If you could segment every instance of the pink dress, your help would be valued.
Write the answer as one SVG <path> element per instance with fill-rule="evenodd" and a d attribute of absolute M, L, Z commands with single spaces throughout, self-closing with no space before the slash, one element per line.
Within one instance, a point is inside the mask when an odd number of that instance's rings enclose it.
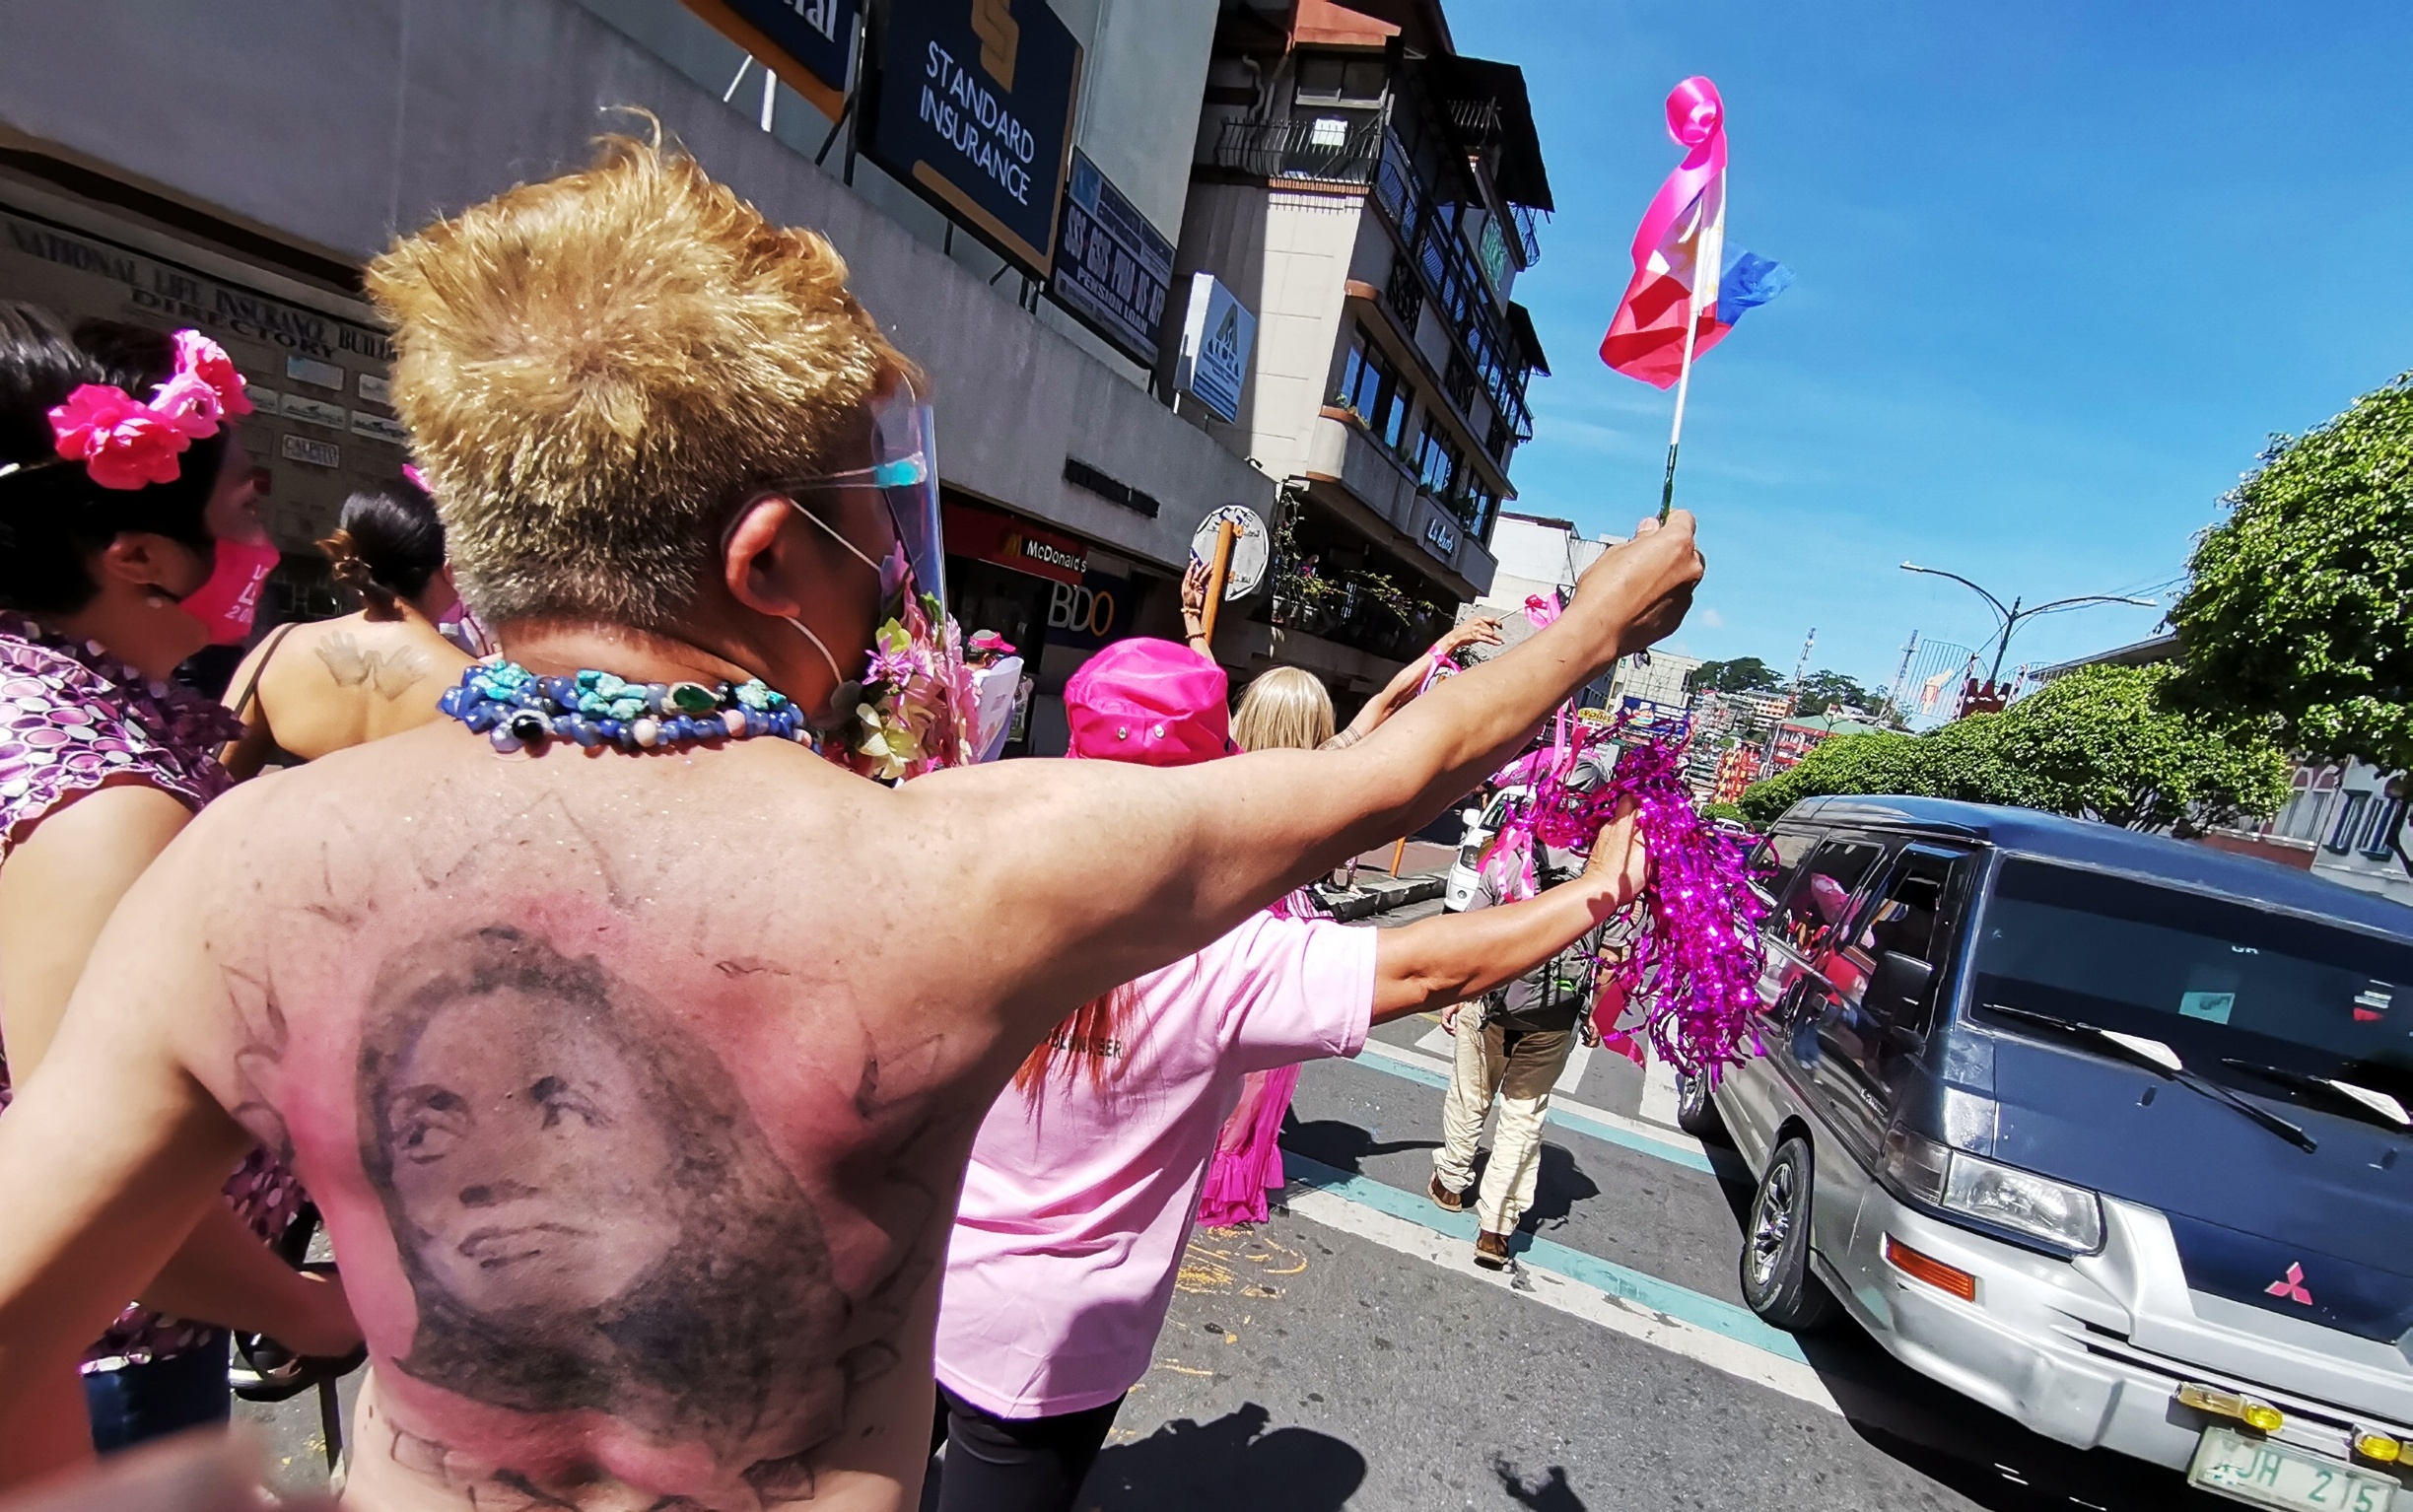
<path fill-rule="evenodd" d="M 1278 1139 L 1299 1076 L 1298 1064 L 1249 1074 L 1237 1104 L 1219 1132 L 1214 1152 L 1200 1199 L 1199 1223 L 1208 1227 L 1226 1227 L 1245 1222 L 1265 1222 L 1270 1214 L 1268 1193 L 1287 1184 Z M 1323 919 L 1332 917 L 1310 889 L 1298 888 L 1268 910 L 1278 918 Z"/>
<path fill-rule="evenodd" d="M 153 787 L 197 809 L 232 786 L 215 751 L 243 732 L 241 722 L 217 703 L 172 683 L 152 682 L 94 643 L 75 644 L 19 615 L 0 613 L 0 862 L 56 806 L 91 790 L 125 782 Z M 215 1329 L 129 1305 L 86 1357 L 87 1372 L 171 1357 L 211 1340 Z M 254 1150 L 226 1184 L 225 1198 L 264 1241 L 275 1242 L 295 1218 L 304 1197 L 291 1175 L 263 1150 Z M 11 1100 L 4 1047 L 0 1048 L 0 1110 Z"/>
<path fill-rule="evenodd" d="M 1013 1419 L 1061 1415 L 1115 1403 L 1147 1371 L 1193 1223 L 1205 1163 L 1246 1074 L 1314 1058 L 1355 1056 L 1369 1028 L 1375 982 L 1375 930 L 1259 914 L 1197 954 L 1138 980 L 1139 1002 L 1127 1035 L 1110 1042 L 1112 1061 L 1102 1085 L 1077 1066 L 1070 1080 L 1056 1068 L 1035 1098 L 1009 1085 L 989 1112 L 975 1142 L 950 1242 L 936 1337 L 936 1377 L 950 1392 L 983 1410 Z"/>

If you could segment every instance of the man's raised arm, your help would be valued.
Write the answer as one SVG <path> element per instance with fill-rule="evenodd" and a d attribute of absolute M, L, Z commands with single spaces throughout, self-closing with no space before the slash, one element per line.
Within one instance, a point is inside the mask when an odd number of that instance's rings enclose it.
<path fill-rule="evenodd" d="M 1078 770 L 977 773 L 1012 801 L 1000 805 L 1015 844 L 991 848 L 998 860 L 988 883 L 1001 900 L 998 963 L 1029 984 L 1020 995 L 1040 1027 L 1077 1001 L 1204 946 L 1254 911 L 1359 851 L 1413 830 L 1464 794 L 1518 750 L 1552 709 L 1623 654 L 1647 647 L 1680 624 L 1702 569 L 1689 513 L 1677 512 L 1664 528 L 1645 523 L 1632 541 L 1602 555 L 1556 622 L 1506 653 L 1440 684 L 1354 747 L 1317 752 L 1270 751 L 1166 772 L 1097 761 Z"/>

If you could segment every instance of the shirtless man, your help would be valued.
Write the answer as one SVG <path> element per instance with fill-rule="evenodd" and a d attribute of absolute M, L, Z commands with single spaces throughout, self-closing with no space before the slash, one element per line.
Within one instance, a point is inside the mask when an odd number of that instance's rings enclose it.
<path fill-rule="evenodd" d="M 599 746 L 482 738 L 449 720 L 243 786 L 205 811 L 136 885 L 104 933 L 54 1047 L 0 1127 L 0 1466 L 19 1385 L 70 1358 L 176 1246 L 172 1213 L 199 1213 L 232 1160 L 254 1138 L 285 1149 L 322 1208 L 374 1363 L 355 1420 L 348 1501 L 365 1509 L 895 1507 L 913 1504 L 928 1445 L 938 1269 L 972 1135 L 1018 1062 L 1075 1003 L 1200 948 L 1309 876 L 1424 821 L 1490 772 L 1567 693 L 1678 624 L 1702 567 L 1683 514 L 1598 563 L 1554 627 L 1432 692 L 1350 750 L 1261 753 L 1168 772 L 1109 762 L 1014 762 L 877 786 L 777 737 Z M 862 653 L 901 565 L 935 570 L 916 518 L 880 489 L 918 475 L 868 433 L 913 377 L 845 289 L 842 262 L 812 234 L 773 229 L 687 160 L 622 141 L 592 171 L 514 191 L 400 244 L 372 270 L 400 350 L 393 388 L 445 515 L 463 589 L 517 660 L 545 675 L 594 667 L 655 683 L 763 681 L 816 710 Z"/>

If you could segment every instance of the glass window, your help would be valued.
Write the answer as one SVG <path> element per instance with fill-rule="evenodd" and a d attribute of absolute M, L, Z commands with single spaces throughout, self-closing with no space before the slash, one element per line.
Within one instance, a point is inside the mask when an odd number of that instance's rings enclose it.
<path fill-rule="evenodd" d="M 2343 793 L 2326 848 L 2334 854 L 2344 855 L 2354 848 L 2371 794 L 2363 790 Z"/>
<path fill-rule="evenodd" d="M 1498 502 L 1497 494 L 1487 485 L 1480 482 L 1470 482 L 1461 498 L 1456 512 L 1467 527 L 1480 539 L 1487 539 L 1490 523 Z M 1468 476 L 1472 478 L 1472 469 L 1467 469 Z"/>
<path fill-rule="evenodd" d="M 1763 838 L 1754 851 L 1751 860 L 1753 870 L 1764 870 L 1769 873 L 1763 881 L 1753 884 L 1772 910 L 1777 898 L 1783 895 L 1801 863 L 1816 843 L 1815 835 L 1800 833 L 1776 833 Z"/>
<path fill-rule="evenodd" d="M 1887 954 L 1899 954 L 1940 967 L 1944 941 L 1939 927 L 1952 861 L 1943 856 L 1907 852 L 1898 860 L 1880 897 L 1865 910 L 1856 936 L 1826 965 L 1827 974 L 1847 1001 L 1858 1007 L 1878 963 Z M 1911 1017 L 1907 1026 L 1924 1031 L 1933 999 L 1931 995 Z"/>
<path fill-rule="evenodd" d="M 1806 955 L 1824 946 L 1848 916 L 1851 897 L 1882 856 L 1882 848 L 1874 842 L 1829 840 L 1820 846 L 1787 892 L 1777 928 L 1783 940 Z"/>
<path fill-rule="evenodd" d="M 2373 859 L 2384 859 L 2392 854 L 2392 845 L 2403 807 L 2402 799 L 2387 799 L 2379 805 L 2362 839 L 2361 854 Z"/>
<path fill-rule="evenodd" d="M 1458 449 L 1448 437 L 1445 423 L 1438 415 L 1428 412 L 1424 417 L 1415 460 L 1418 475 L 1425 487 L 1438 497 L 1448 497 L 1453 491 L 1462 459 Z"/>
<path fill-rule="evenodd" d="M 2193 1068 L 2223 1081 L 2242 1074 L 2225 1060 L 2274 1065 L 2413 1098 L 2413 1000 L 2399 1007 L 2394 998 L 2413 992 L 2413 943 L 2302 916 L 2085 869 L 2015 858 L 2006 862 L 1980 922 L 1974 984 L 1977 1004 L 1997 1002 L 2166 1042 Z M 2268 1093 L 2270 1086 L 2250 1076 L 2237 1084 Z"/>
<path fill-rule="evenodd" d="M 1344 363 L 1338 404 L 1352 411 L 1385 445 L 1397 448 L 1405 428 L 1407 402 L 1395 366 L 1361 328 L 1355 330 Z"/>

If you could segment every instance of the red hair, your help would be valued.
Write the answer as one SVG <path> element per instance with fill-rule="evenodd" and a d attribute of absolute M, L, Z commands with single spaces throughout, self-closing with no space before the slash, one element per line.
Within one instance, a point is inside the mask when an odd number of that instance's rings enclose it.
<path fill-rule="evenodd" d="M 1061 1052 L 1067 1057 L 1063 1069 L 1069 1084 L 1084 1062 L 1092 1085 L 1102 1086 L 1121 1065 L 1125 1049 L 1123 1035 L 1139 1000 L 1135 983 L 1123 983 L 1077 1008 L 1028 1054 L 1012 1077 L 1013 1087 L 1035 1098 Z"/>

